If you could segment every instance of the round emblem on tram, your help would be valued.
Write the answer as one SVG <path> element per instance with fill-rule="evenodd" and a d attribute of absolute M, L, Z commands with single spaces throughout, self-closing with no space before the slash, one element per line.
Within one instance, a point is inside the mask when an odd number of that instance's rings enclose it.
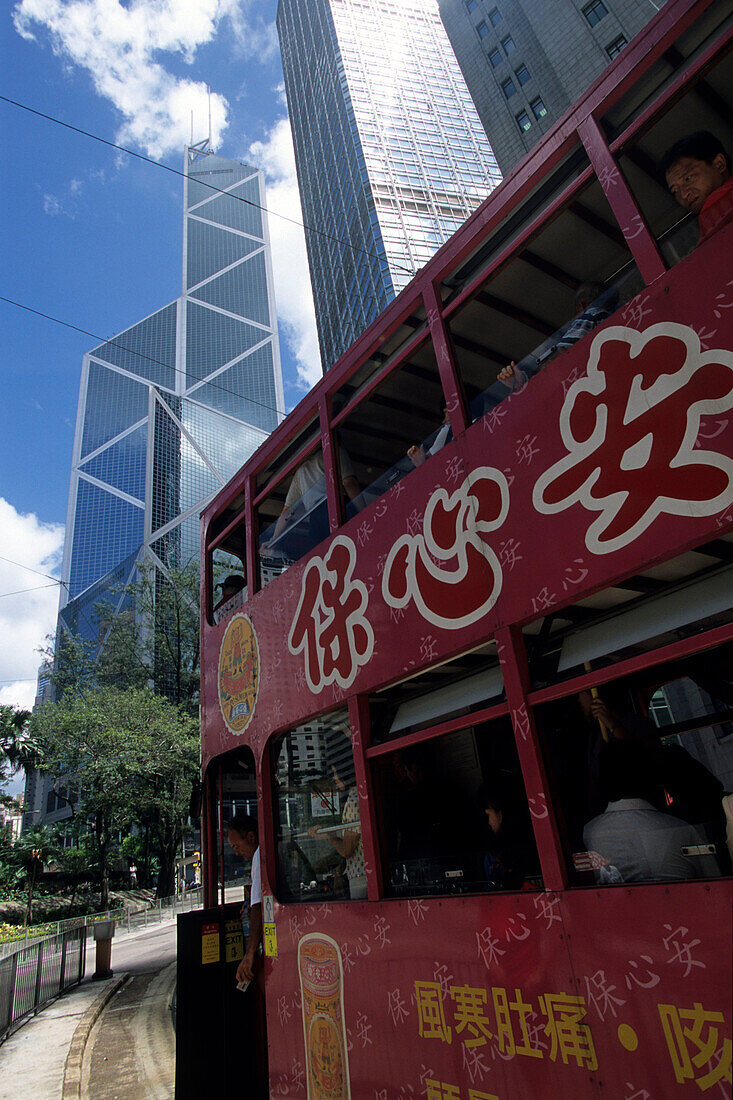
<path fill-rule="evenodd" d="M 232 733 L 240 734 L 245 730 L 252 718 L 256 703 L 259 681 L 259 657 L 257 637 L 249 618 L 240 612 L 230 620 L 221 643 L 218 667 L 218 692 L 220 707 L 226 726 Z"/>

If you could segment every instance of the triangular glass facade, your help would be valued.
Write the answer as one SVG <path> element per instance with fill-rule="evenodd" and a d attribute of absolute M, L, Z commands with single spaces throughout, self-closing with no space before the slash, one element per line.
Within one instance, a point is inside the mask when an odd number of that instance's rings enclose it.
<path fill-rule="evenodd" d="M 198 149 L 187 152 L 184 219 L 185 269 L 183 296 L 95 348 L 84 358 L 63 572 L 70 599 L 59 615 L 64 627 L 88 635 L 95 630 L 93 604 L 100 594 L 129 580 L 129 564 L 153 554 L 151 560 L 179 566 L 198 556 L 198 514 L 211 497 L 252 454 L 278 421 L 283 402 L 277 333 L 265 252 L 270 246 L 261 210 L 264 205 L 262 174 L 254 169 Z M 239 363 L 222 371 L 233 359 Z"/>

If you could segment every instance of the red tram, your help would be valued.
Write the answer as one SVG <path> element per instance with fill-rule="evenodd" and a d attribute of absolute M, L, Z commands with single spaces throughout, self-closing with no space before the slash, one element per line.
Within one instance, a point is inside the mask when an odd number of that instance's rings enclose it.
<path fill-rule="evenodd" d="M 204 854 L 209 907 L 224 902 L 226 814 L 256 804 L 260 824 L 270 1096 L 277 1097 L 460 1100 L 602 1096 L 626 1100 L 731 1095 L 731 824 L 724 817 L 733 780 L 733 224 L 698 245 L 696 221 L 673 203 L 655 167 L 665 149 L 683 134 L 708 129 L 733 150 L 731 4 L 722 0 L 672 0 L 303 400 L 202 515 Z M 596 317 L 581 338 L 570 337 L 575 297 L 592 283 Z M 234 575 L 241 591 L 217 607 L 216 586 Z M 507 385 L 497 376 L 511 361 L 520 368 Z"/>

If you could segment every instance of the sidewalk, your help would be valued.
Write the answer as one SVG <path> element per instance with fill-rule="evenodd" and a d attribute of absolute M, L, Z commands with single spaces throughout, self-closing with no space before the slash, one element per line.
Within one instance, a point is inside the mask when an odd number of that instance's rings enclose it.
<path fill-rule="evenodd" d="M 82 1100 L 85 1095 L 82 1079 L 84 1054 L 91 1032 L 104 1010 L 124 988 L 129 979 L 124 966 L 115 969 L 114 947 L 112 963 L 115 976 L 105 981 L 93 981 L 94 951 L 88 948 L 86 964 L 87 975 L 80 985 L 56 1000 L 23 1025 L 0 1046 L 0 1100 Z M 124 936 L 124 943 L 143 938 L 154 929 L 142 929 Z"/>

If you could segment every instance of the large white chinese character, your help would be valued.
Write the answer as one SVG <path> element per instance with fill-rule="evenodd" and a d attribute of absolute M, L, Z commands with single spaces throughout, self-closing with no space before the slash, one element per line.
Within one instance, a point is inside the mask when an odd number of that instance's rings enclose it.
<path fill-rule="evenodd" d="M 639 332 L 631 328 L 611 326 L 597 335 L 591 346 L 587 374 L 570 388 L 560 414 L 560 431 L 568 454 L 541 475 L 534 487 L 533 502 L 539 513 L 559 513 L 576 504 L 598 514 L 587 530 L 585 544 L 593 554 L 611 553 L 637 539 L 662 514 L 692 517 L 711 516 L 728 507 L 733 499 L 733 460 L 716 450 L 696 448 L 702 417 L 721 413 L 733 407 L 733 353 L 718 349 L 703 353 L 698 335 L 688 326 L 666 321 Z"/>
<path fill-rule="evenodd" d="M 288 637 L 288 646 L 292 654 L 304 653 L 306 680 L 311 691 L 318 694 L 326 685 L 335 683 L 344 690 L 352 684 L 360 667 L 370 661 L 374 647 L 374 632 L 366 616 L 369 595 L 363 582 L 353 577 L 357 551 L 352 540 L 341 535 L 333 541 L 324 558 L 316 556 L 309 561 L 303 575 L 300 598 Z"/>

